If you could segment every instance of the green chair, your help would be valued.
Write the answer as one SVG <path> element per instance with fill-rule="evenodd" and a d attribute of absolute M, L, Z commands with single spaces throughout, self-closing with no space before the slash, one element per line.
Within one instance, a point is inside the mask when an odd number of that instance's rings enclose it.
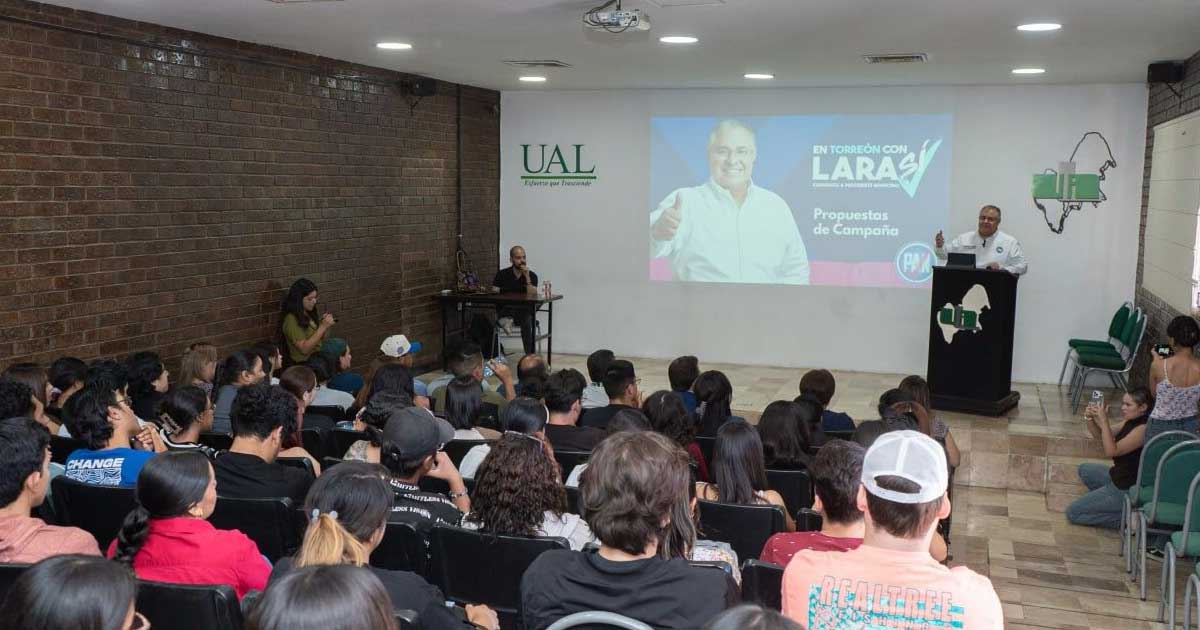
<path fill-rule="evenodd" d="M 1094 373 L 1107 374 L 1117 389 L 1125 389 L 1125 376 L 1133 367 L 1137 351 L 1144 336 L 1148 317 L 1139 310 L 1135 310 L 1136 315 L 1133 319 L 1133 326 L 1127 325 L 1122 340 L 1123 349 L 1114 355 L 1111 349 L 1086 349 L 1078 351 L 1075 356 L 1076 364 L 1075 372 L 1072 378 L 1072 412 L 1078 412 L 1080 399 L 1088 377 Z"/>
<path fill-rule="evenodd" d="M 1200 469 L 1197 473 L 1191 480 L 1188 491 L 1188 498 L 1185 510 L 1182 530 L 1171 534 L 1164 551 L 1163 569 L 1160 584 L 1160 602 L 1158 620 L 1163 621 L 1166 610 L 1170 629 L 1175 629 L 1175 605 L 1176 597 L 1175 588 L 1176 564 L 1177 558 L 1200 558 Z"/>
<path fill-rule="evenodd" d="M 1200 472 L 1200 439 L 1175 444 L 1161 458 L 1157 467 L 1152 498 L 1140 509 L 1133 512 L 1133 518 L 1136 525 L 1139 557 L 1137 578 L 1140 582 L 1140 599 L 1146 600 L 1146 574 L 1145 570 L 1147 541 L 1149 534 L 1171 534 L 1181 530 L 1184 524 L 1191 480 Z"/>
<path fill-rule="evenodd" d="M 1189 577 L 1185 593 L 1184 624 L 1184 630 L 1191 630 L 1191 619 L 1193 594 L 1197 595 L 1195 600 L 1197 608 L 1198 618 L 1200 618 L 1200 578 L 1194 571 Z"/>
<path fill-rule="evenodd" d="M 1132 524 L 1132 512 L 1143 505 L 1153 495 L 1156 470 L 1162 456 L 1175 445 L 1197 439 L 1197 436 L 1185 431 L 1167 431 L 1157 435 L 1144 445 L 1139 458 L 1136 481 L 1126 492 L 1124 499 L 1121 530 L 1121 555 L 1126 558 L 1126 572 L 1133 574 L 1133 543 L 1131 539 L 1134 531 Z"/>
<path fill-rule="evenodd" d="M 1068 346 L 1058 381 L 1060 387 L 1068 365 L 1075 351 L 1085 348 L 1110 348 L 1116 350 L 1124 329 L 1133 311 L 1133 304 L 1127 301 L 1119 307 L 1112 317 L 1108 330 L 1108 336 L 1107 340 L 1073 338 L 1068 341 Z"/>

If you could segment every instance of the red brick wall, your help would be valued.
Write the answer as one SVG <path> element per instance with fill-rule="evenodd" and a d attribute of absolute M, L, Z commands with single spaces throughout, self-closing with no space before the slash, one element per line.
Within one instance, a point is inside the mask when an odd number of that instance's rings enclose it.
<path fill-rule="evenodd" d="M 453 282 L 456 227 L 456 87 L 444 82 L 412 112 L 396 86 L 405 75 L 330 59 L 19 0 L 0 0 L 0 366 L 19 360 L 48 361 L 57 356 L 118 356 L 140 349 L 158 350 L 171 363 L 191 341 L 210 340 L 226 350 L 275 335 L 279 298 L 294 279 L 304 275 L 319 284 L 321 301 L 340 318 L 334 333 L 348 339 L 360 364 L 372 359 L 383 336 L 400 332 L 427 342 L 426 359 L 437 357 L 441 323 L 430 295 Z M 489 278 L 497 260 L 499 121 L 497 92 L 462 86 L 464 244 L 473 264 Z"/>

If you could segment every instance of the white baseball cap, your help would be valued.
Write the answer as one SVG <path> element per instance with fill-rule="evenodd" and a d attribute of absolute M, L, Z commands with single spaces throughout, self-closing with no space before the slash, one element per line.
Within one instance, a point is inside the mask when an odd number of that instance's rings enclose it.
<path fill-rule="evenodd" d="M 391 357 L 398 358 L 410 353 L 416 353 L 420 351 L 422 347 L 421 342 L 410 342 L 405 335 L 393 335 L 388 337 L 381 343 L 380 350 L 386 355 Z"/>
<path fill-rule="evenodd" d="M 880 435 L 865 454 L 861 477 L 862 484 L 868 492 L 880 498 L 899 503 L 910 504 L 928 503 L 942 497 L 946 493 L 948 485 L 948 469 L 943 447 L 927 435 L 913 430 L 891 431 Z M 881 488 L 876 480 L 879 476 L 893 476 L 903 478 L 919 486 L 917 492 L 909 493 Z"/>

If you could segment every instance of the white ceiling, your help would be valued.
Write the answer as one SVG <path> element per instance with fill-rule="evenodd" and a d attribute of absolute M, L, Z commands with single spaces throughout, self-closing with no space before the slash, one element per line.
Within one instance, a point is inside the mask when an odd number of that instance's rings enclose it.
<path fill-rule="evenodd" d="M 1185 58 L 1200 48 L 1200 1 L 1185 0 L 625 0 L 623 7 L 647 9 L 654 29 L 648 33 L 614 35 L 583 30 L 580 17 L 601 0 L 352 0 L 283 4 L 262 0 L 49 0 L 55 4 L 496 89 L 572 89 L 677 87 L 739 87 L 752 83 L 741 76 L 750 71 L 775 73 L 774 86 L 1130 82 L 1144 81 L 1147 62 Z M 549 81 L 536 87 L 516 81 L 522 71 L 500 63 L 507 58 L 560 59 L 575 68 L 544 71 Z M 861 54 L 924 52 L 931 58 L 925 65 L 866 66 Z M 1014 26 L 1031 21 L 1057 21 L 1065 26 L 1060 32 L 1042 34 L 1019 33 Z M 667 47 L 656 39 L 669 33 L 699 36 L 699 45 Z M 383 40 L 409 41 L 415 49 L 401 52 L 377 50 L 373 44 Z M 1013 78 L 1009 70 L 1018 66 L 1045 66 L 1046 75 Z M 716 5 L 661 7 L 656 4 L 699 2 Z"/>

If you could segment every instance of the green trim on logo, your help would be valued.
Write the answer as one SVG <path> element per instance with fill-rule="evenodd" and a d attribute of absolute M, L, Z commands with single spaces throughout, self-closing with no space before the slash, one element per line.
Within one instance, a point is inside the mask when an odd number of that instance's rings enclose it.
<path fill-rule="evenodd" d="M 598 178 L 593 175 L 527 175 L 520 178 L 523 180 L 595 180 Z"/>

